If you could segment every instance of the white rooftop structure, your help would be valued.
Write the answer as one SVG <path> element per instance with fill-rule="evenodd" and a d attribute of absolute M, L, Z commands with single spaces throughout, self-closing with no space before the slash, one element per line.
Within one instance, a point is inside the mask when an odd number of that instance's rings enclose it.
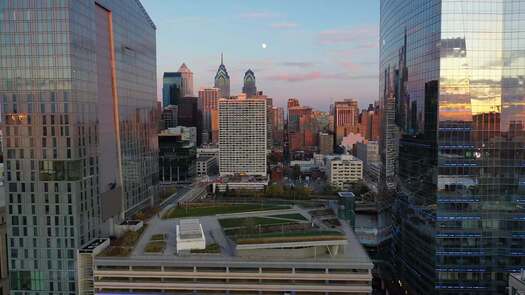
<path fill-rule="evenodd" d="M 204 233 L 201 225 L 199 219 L 181 219 L 178 225 L 176 225 L 176 244 L 178 253 L 185 250 L 200 249 L 206 249 L 206 243 Z"/>

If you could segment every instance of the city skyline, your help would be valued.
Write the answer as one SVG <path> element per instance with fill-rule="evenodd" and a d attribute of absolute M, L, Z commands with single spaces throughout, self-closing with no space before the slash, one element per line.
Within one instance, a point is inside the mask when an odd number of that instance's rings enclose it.
<path fill-rule="evenodd" d="M 214 77 L 221 62 L 221 51 L 231 80 L 231 96 L 242 92 L 244 73 L 249 69 L 253 70 L 257 79 L 257 89 L 274 98 L 276 106 L 285 106 L 287 98 L 298 97 L 307 106 L 326 111 L 331 102 L 352 97 L 358 100 L 360 108 L 365 108 L 378 99 L 378 56 L 379 4 L 374 1 L 353 3 L 341 1 L 328 6 L 319 1 L 313 1 L 299 5 L 299 1 L 291 1 L 284 4 L 277 1 L 266 1 L 262 3 L 230 2 L 226 5 L 208 1 L 201 3 L 167 2 L 156 0 L 147 0 L 142 3 L 157 26 L 157 63 L 158 99 L 161 100 L 162 72 L 175 72 L 183 62 L 194 72 L 194 90 L 213 87 Z"/>

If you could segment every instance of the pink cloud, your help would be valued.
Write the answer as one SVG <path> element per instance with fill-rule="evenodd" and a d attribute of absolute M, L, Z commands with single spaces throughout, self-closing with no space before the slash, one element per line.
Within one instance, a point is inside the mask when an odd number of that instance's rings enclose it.
<path fill-rule="evenodd" d="M 377 75 L 350 75 L 347 73 L 322 73 L 318 71 L 312 71 L 314 72 L 302 73 L 284 73 L 265 77 L 266 79 L 276 81 L 295 82 L 299 82 L 315 80 L 348 80 L 371 79 L 377 79 Z"/>
<path fill-rule="evenodd" d="M 321 31 L 318 35 L 318 40 L 320 44 L 324 44 L 351 43 L 349 42 L 356 43 L 360 45 L 367 44 L 369 47 L 378 37 L 378 26 L 360 26 L 348 29 L 336 29 Z"/>
<path fill-rule="evenodd" d="M 322 78 L 322 74 L 318 71 L 313 71 L 315 72 L 303 73 L 305 74 L 297 73 L 293 74 L 287 73 L 279 74 L 267 77 L 267 79 L 272 80 L 281 81 L 296 82 L 313 80 L 317 80 Z"/>

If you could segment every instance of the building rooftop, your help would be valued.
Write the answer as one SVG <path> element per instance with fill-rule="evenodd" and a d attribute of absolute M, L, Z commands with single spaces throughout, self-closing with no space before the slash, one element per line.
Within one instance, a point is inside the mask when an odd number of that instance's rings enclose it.
<path fill-rule="evenodd" d="M 251 263 L 277 265 L 287 264 L 291 261 L 308 265 L 319 263 L 329 263 L 341 268 L 348 267 L 348 263 L 361 267 L 372 267 L 372 262 L 346 222 L 338 230 L 327 226 L 318 217 L 310 215 L 311 209 L 294 206 L 266 206 L 254 204 L 237 204 L 230 207 L 202 207 L 198 205 L 194 208 L 173 208 L 181 218 L 161 218 L 153 217 L 128 256 L 101 255 L 96 258 L 98 265 L 136 263 L 154 265 L 170 263 L 179 264 L 219 264 L 228 262 L 237 263 Z M 176 229 L 178 225 L 183 235 L 197 236 L 203 234 L 206 245 L 204 249 L 178 252 Z M 318 251 L 315 257 L 290 257 L 285 254 L 293 248 L 317 247 L 328 252 Z M 149 245 L 159 237 L 163 237 L 164 247 L 154 255 L 147 253 Z M 342 250 L 335 255 L 330 254 L 329 247 L 339 246 Z M 202 216 L 188 216 L 207 212 L 212 214 Z M 242 207 L 246 210 L 235 210 Z"/>

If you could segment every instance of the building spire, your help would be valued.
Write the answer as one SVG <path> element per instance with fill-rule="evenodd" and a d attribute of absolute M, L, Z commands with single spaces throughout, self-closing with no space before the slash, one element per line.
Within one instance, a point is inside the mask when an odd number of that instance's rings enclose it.
<path fill-rule="evenodd" d="M 223 63 L 223 52 L 221 52 L 221 66 Z"/>

